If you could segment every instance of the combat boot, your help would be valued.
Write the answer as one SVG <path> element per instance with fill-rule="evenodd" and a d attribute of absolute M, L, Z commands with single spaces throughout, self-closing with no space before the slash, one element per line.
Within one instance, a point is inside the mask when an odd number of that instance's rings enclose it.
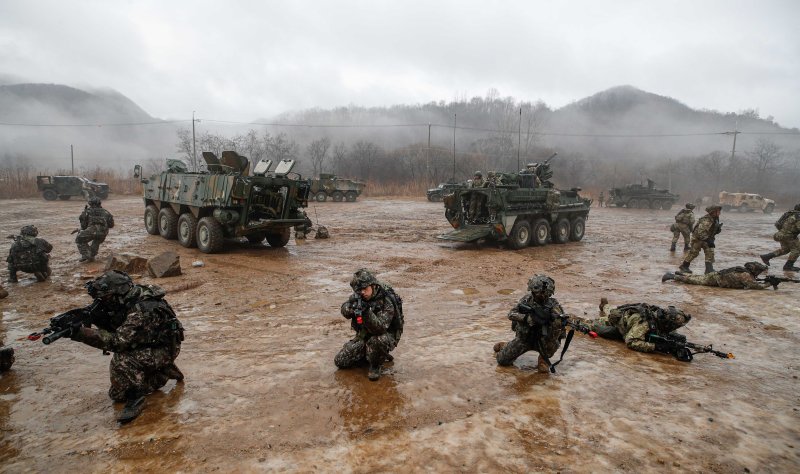
<path fill-rule="evenodd" d="M 537 372 L 542 373 L 549 373 L 550 371 L 550 366 L 544 359 L 541 355 L 539 355 L 537 363 Z"/>
<path fill-rule="evenodd" d="M 787 261 L 783 267 L 784 272 L 785 271 L 791 271 L 796 272 L 800 271 L 800 268 L 794 266 L 795 261 L 797 260 L 787 260 Z"/>
<path fill-rule="evenodd" d="M 705 274 L 708 274 L 716 271 L 714 269 L 713 267 L 713 263 L 711 262 L 705 262 Z"/>
<path fill-rule="evenodd" d="M 143 395 L 139 395 L 134 398 L 128 398 L 124 407 L 117 418 L 117 422 L 124 424 L 132 421 L 140 415 L 143 410 L 145 403 L 145 398 Z"/>
<path fill-rule="evenodd" d="M 18 283 L 18 281 L 16 271 L 13 271 L 9 273 L 8 283 Z"/>
<path fill-rule="evenodd" d="M 376 381 L 380 378 L 381 374 L 381 365 L 379 364 L 370 364 L 368 375 L 369 380 L 372 381 Z"/>
<path fill-rule="evenodd" d="M 496 353 L 500 352 L 505 346 L 506 344 L 506 342 L 497 342 L 493 347 L 493 351 Z"/>
<path fill-rule="evenodd" d="M 662 283 L 671 280 L 675 280 L 675 274 L 670 272 L 666 272 L 662 277 Z"/>
<path fill-rule="evenodd" d="M 692 272 L 693 271 L 689 268 L 690 262 L 686 261 L 684 261 L 679 268 L 679 271 L 682 273 L 687 273 L 691 274 Z"/>
<path fill-rule="evenodd" d="M 670 252 L 675 252 L 676 250 L 676 244 L 674 241 L 671 245 L 670 250 Z"/>
<path fill-rule="evenodd" d="M 179 382 L 184 381 L 184 376 L 174 363 L 168 366 L 163 372 L 170 378 L 168 379 L 173 379 Z"/>
<path fill-rule="evenodd" d="M 766 254 L 760 255 L 760 257 L 764 263 L 768 266 L 770 265 L 769 262 L 775 256 L 774 252 L 771 252 Z"/>
<path fill-rule="evenodd" d="M 685 252 L 689 250 L 690 249 L 690 245 L 688 243 L 684 243 L 683 251 Z"/>

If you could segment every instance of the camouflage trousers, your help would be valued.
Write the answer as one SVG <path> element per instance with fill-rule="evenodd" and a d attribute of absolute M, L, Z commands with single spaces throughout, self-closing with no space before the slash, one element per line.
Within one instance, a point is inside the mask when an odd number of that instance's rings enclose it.
<path fill-rule="evenodd" d="M 530 351 L 534 351 L 549 359 L 554 356 L 561 344 L 561 339 L 557 337 L 545 339 L 542 343 L 542 349 L 545 353 L 540 353 L 538 345 L 527 337 L 522 337 L 518 334 L 513 340 L 507 343 L 496 355 L 497 364 L 504 366 L 512 365 L 517 358 L 526 352 Z"/>
<path fill-rule="evenodd" d="M 655 344 L 646 342 L 646 337 L 650 330 L 647 322 L 642 319 L 639 313 L 631 313 L 621 316 L 617 313 L 613 316 L 622 318 L 625 324 L 628 328 L 627 332 L 623 333 L 618 326 L 614 324 L 610 321 L 608 316 L 604 316 L 593 320 L 583 321 L 587 325 L 601 337 L 614 340 L 623 340 L 628 348 L 641 352 L 653 352 Z"/>
<path fill-rule="evenodd" d="M 698 285 L 722 287 L 719 274 L 716 272 L 711 272 L 711 273 L 699 275 L 685 275 L 675 274 L 675 280 L 684 283 Z"/>
<path fill-rule="evenodd" d="M 714 263 L 715 249 L 709 246 L 707 242 L 698 240 L 692 240 L 690 245 L 690 249 L 686 255 L 684 259 L 686 262 L 690 262 L 694 260 L 699 254 L 701 250 L 704 252 L 705 262 L 710 263 Z"/>
<path fill-rule="evenodd" d="M 365 361 L 373 365 L 379 365 L 384 362 L 389 354 L 396 346 L 396 342 L 393 336 L 386 334 L 378 336 L 371 336 L 364 340 L 358 337 L 347 342 L 337 354 L 334 359 L 335 364 L 339 369 L 349 368 Z"/>
<path fill-rule="evenodd" d="M 675 231 L 673 231 L 673 236 L 672 243 L 674 246 L 678 242 L 681 235 L 683 235 L 684 245 L 688 246 L 690 241 L 690 231 L 689 227 L 685 224 L 681 224 L 675 223 Z"/>
<path fill-rule="evenodd" d="M 99 226 L 94 225 L 92 226 L 88 226 L 86 229 L 79 232 L 75 240 L 78 249 L 82 257 L 95 257 L 98 253 L 100 244 L 104 241 L 108 233 L 107 227 Z M 88 243 L 91 242 L 91 247 Z"/>
<path fill-rule="evenodd" d="M 477 218 L 481 210 L 484 200 L 485 196 L 478 194 L 473 194 L 470 199 L 469 207 L 467 216 L 469 220 L 473 220 Z"/>
<path fill-rule="evenodd" d="M 125 401 L 127 394 L 134 391 L 141 395 L 150 393 L 164 386 L 170 378 L 169 371 L 174 365 L 174 361 L 180 351 L 180 347 L 177 347 L 173 358 L 172 351 L 168 348 L 147 348 L 126 352 L 114 354 L 110 364 L 110 374 L 111 386 L 108 393 L 111 399 L 115 401 Z"/>
<path fill-rule="evenodd" d="M 794 238 L 775 240 L 779 242 L 781 246 L 780 250 L 774 253 L 776 257 L 784 255 L 788 253 L 789 254 L 788 259 L 790 261 L 796 261 L 800 255 L 800 241 L 796 236 Z"/>

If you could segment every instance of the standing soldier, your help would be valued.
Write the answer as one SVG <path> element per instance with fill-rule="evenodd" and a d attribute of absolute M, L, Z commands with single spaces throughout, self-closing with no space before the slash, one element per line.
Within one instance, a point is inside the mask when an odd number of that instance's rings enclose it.
<path fill-rule="evenodd" d="M 27 225 L 21 228 L 20 236 L 9 236 L 14 239 L 7 258 L 9 274 L 8 283 L 18 283 L 17 271 L 21 271 L 33 273 L 38 281 L 45 281 L 52 273 L 48 263 L 49 261 L 49 254 L 52 250 L 52 245 L 44 239 L 37 238 L 38 230 L 34 225 Z"/>
<path fill-rule="evenodd" d="M 760 256 L 767 266 L 771 258 L 789 254 L 787 262 L 783 265 L 783 270 L 798 272 L 800 268 L 793 266 L 800 255 L 800 240 L 797 239 L 800 232 L 800 203 L 793 208 L 785 213 L 776 221 L 775 225 L 778 230 L 773 237 L 774 240 L 780 243 L 781 247 L 779 251 L 768 253 Z"/>
<path fill-rule="evenodd" d="M 165 290 L 155 285 L 135 285 L 127 273 L 111 270 L 84 285 L 96 304 L 92 310 L 91 321 L 98 329 L 81 326 L 73 330 L 70 338 L 96 348 L 114 353 L 110 365 L 111 386 L 108 392 L 113 401 L 127 403 L 116 420 L 122 423 L 132 421 L 142 412 L 146 395 L 162 387 L 171 379 L 182 381 L 184 376 L 174 363 L 180 352 L 180 347 L 183 340 L 183 328 L 171 307 L 164 298 Z"/>
<path fill-rule="evenodd" d="M 388 284 L 378 281 L 369 270 L 363 268 L 356 271 L 350 283 L 354 293 L 341 307 L 341 314 L 347 319 L 351 319 L 351 326 L 357 335 L 345 344 L 335 357 L 334 362 L 339 369 L 349 368 L 365 361 L 369 363 L 368 379 L 372 381 L 379 380 L 383 362 L 393 360 L 390 352 L 395 349 L 402 335 L 404 323 L 402 300 Z"/>
<path fill-rule="evenodd" d="M 480 212 L 483 201 L 484 195 L 480 193 L 471 193 L 467 217 L 467 221 L 472 221 L 477 217 Z M 476 171 L 471 182 L 470 187 L 472 189 L 482 188 L 484 186 L 484 182 L 481 171 Z"/>
<path fill-rule="evenodd" d="M 771 283 L 761 280 L 756 279 L 760 274 L 767 270 L 767 266 L 758 262 L 748 262 L 741 266 L 732 267 L 702 275 L 682 275 L 669 272 L 664 274 L 662 278 L 662 283 L 670 280 L 674 280 L 678 282 L 690 284 L 724 288 L 745 289 L 764 289 L 770 287 Z"/>
<path fill-rule="evenodd" d="M 697 257 L 702 249 L 704 253 L 705 261 L 705 274 L 710 273 L 714 271 L 713 267 L 715 248 L 715 236 L 721 232 L 722 225 L 719 221 L 721 206 L 713 205 L 705 209 L 707 214 L 700 218 L 691 235 L 690 249 L 679 268 L 679 272 L 686 273 L 692 273 L 689 267 L 693 259 Z"/>
<path fill-rule="evenodd" d="M 604 207 L 605 198 L 604 193 L 601 189 L 599 196 L 599 207 Z"/>
<path fill-rule="evenodd" d="M 693 211 L 695 205 L 691 203 L 687 203 L 684 209 L 681 209 L 675 217 L 675 224 L 672 225 L 670 229 L 673 233 L 673 237 L 670 249 L 671 253 L 676 251 L 676 245 L 681 235 L 683 236 L 684 244 L 684 251 L 687 251 L 690 247 L 690 235 L 695 222 Z"/>
<path fill-rule="evenodd" d="M 113 215 L 108 211 L 101 207 L 101 199 L 94 197 L 89 199 L 88 204 L 81 214 L 79 218 L 81 229 L 77 236 L 75 241 L 81 256 L 80 262 L 89 261 L 94 261 L 99 249 L 100 244 L 105 240 L 109 229 L 114 227 Z M 91 246 L 87 243 L 91 242 Z"/>
<path fill-rule="evenodd" d="M 535 274 L 528 281 L 528 293 L 522 297 L 508 315 L 508 319 L 512 321 L 512 328 L 516 337 L 508 343 L 501 342 L 494 345 L 498 365 L 509 366 L 522 354 L 529 351 L 535 351 L 539 353 L 537 368 L 539 372 L 545 373 L 553 370 L 554 366 L 549 360 L 556 352 L 561 345 L 561 341 L 566 335 L 564 322 L 562 318 L 564 312 L 557 300 L 553 296 L 555 289 L 554 280 L 548 276 Z"/>

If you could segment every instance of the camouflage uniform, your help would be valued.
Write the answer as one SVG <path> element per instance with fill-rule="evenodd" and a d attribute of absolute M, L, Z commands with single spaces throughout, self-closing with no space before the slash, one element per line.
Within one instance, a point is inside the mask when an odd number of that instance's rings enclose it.
<path fill-rule="evenodd" d="M 38 230 L 35 226 L 29 225 L 22 228 L 20 236 L 14 237 L 14 241 L 11 246 L 7 259 L 10 283 L 17 283 L 17 271 L 34 273 L 38 281 L 44 281 L 52 273 L 49 264 L 49 252 L 51 252 L 53 247 L 45 239 L 37 238 Z"/>
<path fill-rule="evenodd" d="M 673 232 L 673 237 L 670 250 L 675 252 L 677 243 L 681 235 L 683 236 L 684 244 L 684 251 L 689 249 L 690 239 L 690 234 L 695 223 L 695 219 L 692 210 L 695 206 L 691 203 L 687 203 L 685 208 L 678 212 L 678 213 L 675 217 L 675 224 L 670 228 Z"/>
<path fill-rule="evenodd" d="M 657 306 L 640 303 L 624 305 L 614 308 L 601 303 L 600 318 L 592 320 L 577 319 L 587 325 L 601 337 L 611 339 L 624 340 L 628 348 L 640 352 L 652 352 L 656 350 L 656 344 L 647 341 L 647 335 L 651 333 L 663 336 L 667 335 L 689 322 L 691 316 L 671 306 L 666 310 Z"/>
<path fill-rule="evenodd" d="M 378 281 L 364 268 L 356 272 L 351 284 L 355 292 L 341 307 L 341 314 L 351 321 L 351 326 L 357 335 L 345 344 L 334 358 L 335 365 L 341 369 L 349 368 L 365 361 L 370 364 L 370 380 L 376 380 L 380 375 L 380 367 L 383 362 L 391 359 L 390 352 L 396 348 L 403 331 L 402 300 L 389 285 Z M 368 286 L 373 287 L 373 295 L 367 301 L 358 293 Z"/>
<path fill-rule="evenodd" d="M 783 269 L 789 271 L 799 271 L 794 265 L 800 255 L 800 240 L 797 239 L 800 233 L 800 203 L 793 210 L 786 213 L 776 222 L 776 227 L 780 229 L 774 234 L 773 239 L 780 243 L 781 247 L 779 251 L 769 253 L 761 256 L 762 260 L 768 265 L 771 258 L 784 255 L 788 253 L 789 255 Z"/>
<path fill-rule="evenodd" d="M 706 273 L 712 272 L 715 253 L 715 237 L 721 230 L 722 225 L 719 221 L 719 217 L 720 206 L 711 206 L 705 209 L 708 214 L 700 218 L 691 235 L 690 249 L 684 258 L 680 271 L 686 273 L 691 273 L 689 266 L 693 259 L 697 257 L 702 249 L 704 253 L 706 266 Z"/>
<path fill-rule="evenodd" d="M 114 227 L 113 215 L 108 211 L 101 207 L 101 201 L 97 198 L 91 198 L 79 218 L 81 230 L 78 234 L 75 241 L 82 257 L 80 261 L 93 261 L 97 254 L 101 243 L 105 240 L 109 229 Z M 91 246 L 87 243 L 91 242 Z"/>
<path fill-rule="evenodd" d="M 689 284 L 700 285 L 724 288 L 741 289 L 765 289 L 772 285 L 765 282 L 756 280 L 757 276 L 768 268 L 757 262 L 749 262 L 742 266 L 737 266 L 702 275 L 687 275 L 673 274 L 669 273 L 664 275 L 661 282 L 673 279 L 676 281 Z"/>
<path fill-rule="evenodd" d="M 173 363 L 179 354 L 183 335 L 183 328 L 170 305 L 164 299 L 165 291 L 156 285 L 134 285 L 125 272 L 111 271 L 86 284 L 91 296 L 102 300 L 99 307 L 92 314 L 92 323 L 99 329 L 82 327 L 71 335 L 72 339 L 100 349 L 114 353 L 110 365 L 111 386 L 108 393 L 114 401 L 129 401 L 155 391 L 165 385 L 169 379 L 183 380 L 183 375 Z M 115 278 L 118 282 L 127 279 L 127 283 L 114 285 Z"/>
<path fill-rule="evenodd" d="M 311 232 L 313 224 L 309 217 L 303 212 L 304 219 L 304 223 L 299 225 L 295 225 L 295 239 L 299 239 L 303 240 L 306 239 L 307 234 Z"/>
<path fill-rule="evenodd" d="M 549 277 L 542 275 L 534 275 L 528 282 L 529 292 L 521 298 L 517 304 L 508 314 L 508 319 L 512 321 L 512 326 L 515 336 L 513 340 L 503 345 L 496 346 L 496 358 L 498 365 L 509 366 L 522 354 L 529 351 L 539 352 L 539 370 L 545 372 L 550 364 L 549 359 L 555 354 L 566 334 L 563 320 L 557 316 L 562 316 L 564 312 L 558 301 L 552 295 L 555 289 L 553 280 Z M 521 312 L 520 305 L 524 305 L 533 309 L 536 314 L 528 314 Z"/>
<path fill-rule="evenodd" d="M 467 217 L 468 222 L 474 220 L 480 212 L 485 196 L 479 193 L 471 193 Z M 484 181 L 481 174 L 478 170 L 474 176 L 470 186 L 470 188 L 476 189 L 484 187 Z"/>
<path fill-rule="evenodd" d="M 602 190 L 599 195 L 599 207 L 604 207 L 605 199 L 604 193 Z"/>
<path fill-rule="evenodd" d="M 0 372 L 9 371 L 15 361 L 14 352 L 13 348 L 9 347 L 5 347 L 2 340 L 0 340 Z"/>
<path fill-rule="evenodd" d="M 483 186 L 485 187 L 494 186 L 502 186 L 502 174 L 493 171 L 488 173 L 487 179 Z"/>

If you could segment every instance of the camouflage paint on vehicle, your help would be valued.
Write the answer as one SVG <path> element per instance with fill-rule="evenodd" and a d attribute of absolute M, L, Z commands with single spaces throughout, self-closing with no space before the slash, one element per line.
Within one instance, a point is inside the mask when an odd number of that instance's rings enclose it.
<path fill-rule="evenodd" d="M 633 184 L 620 188 L 613 188 L 609 190 L 609 206 L 648 209 L 670 209 L 675 202 L 679 199 L 679 195 L 670 193 L 668 190 L 655 188 L 655 182 L 649 179 L 647 186 L 639 184 Z"/>
<path fill-rule="evenodd" d="M 750 193 L 733 193 L 722 191 L 719 194 L 719 204 L 725 212 L 735 209 L 741 212 L 751 212 L 756 210 L 760 210 L 766 214 L 771 214 L 775 208 L 775 200 L 765 198 L 758 194 Z"/>
<path fill-rule="evenodd" d="M 336 202 L 340 202 L 345 201 L 350 202 L 354 202 L 363 191 L 366 185 L 365 183 L 354 180 L 340 178 L 335 175 L 326 173 L 321 173 L 318 179 L 311 179 L 311 187 L 310 196 L 318 202 L 322 202 L 331 199 Z"/>

